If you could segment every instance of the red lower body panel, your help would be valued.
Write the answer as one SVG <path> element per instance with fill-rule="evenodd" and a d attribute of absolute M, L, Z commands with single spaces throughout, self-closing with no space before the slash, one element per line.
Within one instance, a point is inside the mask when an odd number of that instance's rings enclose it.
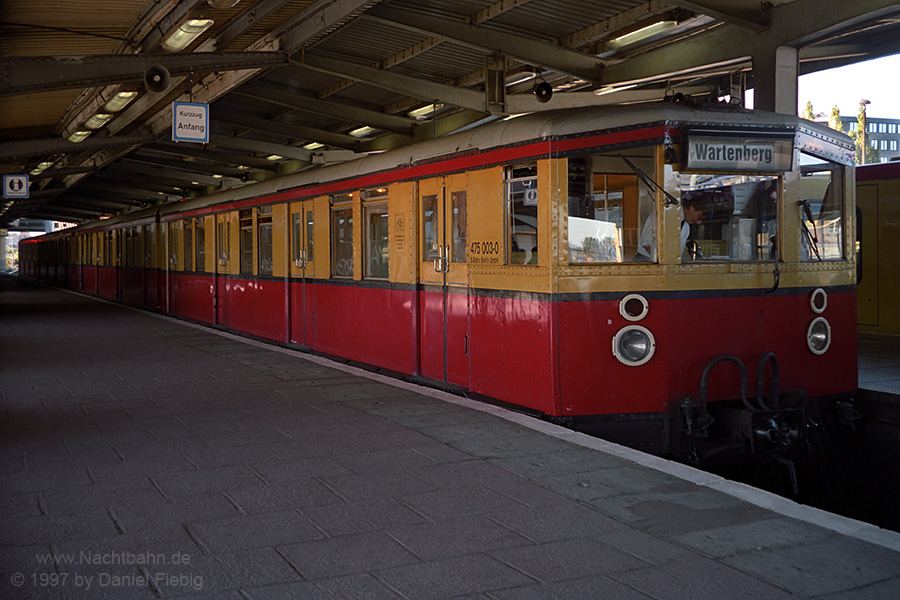
<path fill-rule="evenodd" d="M 403 290 L 320 284 L 315 284 L 315 335 L 313 348 L 318 351 L 351 359 L 405 373 L 415 373 L 416 359 L 414 311 L 414 292 Z"/>
<path fill-rule="evenodd" d="M 212 324 L 214 316 L 213 280 L 212 275 L 203 275 L 182 273 L 177 275 L 177 292 L 178 298 L 176 311 L 178 315 L 194 320 Z"/>
<path fill-rule="evenodd" d="M 284 342 L 285 330 L 285 316 L 284 311 L 285 285 L 284 281 L 268 280 L 255 280 L 228 278 L 226 286 L 226 293 L 224 299 L 228 318 L 227 325 L 232 328 L 259 337 Z"/>
<path fill-rule="evenodd" d="M 474 392 L 550 414 L 558 414 L 558 402 L 554 387 L 555 378 L 552 303 L 524 299 L 474 296 L 470 298 L 471 307 L 469 348 L 471 376 L 470 389 Z"/>
<path fill-rule="evenodd" d="M 650 299 L 648 316 L 638 323 L 651 331 L 656 341 L 656 353 L 648 363 L 635 367 L 623 365 L 612 355 L 612 338 L 618 330 L 630 323 L 618 314 L 618 302 L 563 302 L 559 304 L 559 373 L 563 415 L 612 414 L 664 412 L 687 396 L 698 401 L 702 374 L 707 364 L 718 356 L 731 354 L 747 367 L 750 396 L 755 395 L 758 363 L 767 352 L 774 352 L 779 366 L 781 391 L 804 389 L 811 397 L 850 392 L 857 389 L 855 298 L 853 292 L 829 295 L 827 310 L 822 314 L 832 327 L 832 346 L 824 355 L 814 355 L 806 345 L 807 328 L 815 317 L 806 295 L 739 298 Z M 708 400 L 740 398 L 740 369 L 732 363 L 723 361 L 710 372 Z M 766 371 L 767 387 L 771 372 L 770 365 Z"/>

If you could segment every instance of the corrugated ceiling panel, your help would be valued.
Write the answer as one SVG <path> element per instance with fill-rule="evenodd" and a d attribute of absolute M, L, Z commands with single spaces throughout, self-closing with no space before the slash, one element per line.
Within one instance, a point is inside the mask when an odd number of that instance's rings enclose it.
<path fill-rule="evenodd" d="M 267 16 L 254 22 L 252 26 L 230 43 L 225 49 L 231 51 L 240 51 L 255 43 L 284 22 L 303 12 L 316 2 L 312 0 L 292 0 L 287 3 Z M 242 13 L 246 6 L 242 3 L 235 7 L 239 9 L 236 16 Z"/>
<path fill-rule="evenodd" d="M 359 62 L 370 65 L 379 63 L 385 59 L 414 46 L 429 36 L 371 19 L 361 18 L 317 44 L 311 51 L 332 53 L 336 55 L 351 57 Z"/>
<path fill-rule="evenodd" d="M 527 32 L 536 38 L 548 41 L 554 40 L 621 13 L 643 3 L 630 0 L 615 0 L 604 2 L 585 2 L 581 0 L 535 0 L 498 16 L 485 24 L 485 26 L 520 34 Z"/>

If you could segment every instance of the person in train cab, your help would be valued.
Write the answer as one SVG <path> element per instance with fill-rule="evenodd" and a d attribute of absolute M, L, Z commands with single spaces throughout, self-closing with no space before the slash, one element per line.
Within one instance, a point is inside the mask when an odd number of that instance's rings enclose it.
<path fill-rule="evenodd" d="M 683 258 L 687 255 L 687 260 L 694 260 L 703 256 L 692 236 L 692 227 L 702 223 L 704 216 L 702 204 L 699 198 L 686 197 L 681 200 L 683 217 L 680 228 L 681 250 Z M 656 220 L 655 213 L 651 213 L 645 222 L 640 235 L 635 262 L 654 262 L 656 258 Z"/>
<path fill-rule="evenodd" d="M 704 212 L 701 204 L 697 198 L 683 198 L 681 203 L 683 211 L 683 219 L 681 223 L 680 232 L 682 260 L 695 260 L 702 257 L 702 253 L 697 243 L 694 239 L 693 234 L 696 226 L 703 222 Z"/>

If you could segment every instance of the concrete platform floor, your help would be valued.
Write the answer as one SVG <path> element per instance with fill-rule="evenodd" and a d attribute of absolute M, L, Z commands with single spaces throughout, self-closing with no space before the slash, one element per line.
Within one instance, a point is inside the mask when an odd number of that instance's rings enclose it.
<path fill-rule="evenodd" d="M 4 277 L 0 297 L 0 598 L 443 599 L 765 599 L 894 600 L 900 597 L 900 535 L 802 506 L 757 490 L 506 411 L 329 362 L 94 299 Z"/>

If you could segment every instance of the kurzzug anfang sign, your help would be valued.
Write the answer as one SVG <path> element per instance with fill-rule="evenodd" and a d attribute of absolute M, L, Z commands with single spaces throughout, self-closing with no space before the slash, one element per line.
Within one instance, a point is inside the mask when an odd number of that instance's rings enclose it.
<path fill-rule="evenodd" d="M 792 169 L 793 137 L 779 136 L 765 137 L 709 135 L 695 132 L 688 132 L 682 166 L 684 171 L 767 172 L 784 172 Z"/>
<path fill-rule="evenodd" d="M 209 105 L 204 103 L 173 102 L 172 141 L 209 143 Z"/>

